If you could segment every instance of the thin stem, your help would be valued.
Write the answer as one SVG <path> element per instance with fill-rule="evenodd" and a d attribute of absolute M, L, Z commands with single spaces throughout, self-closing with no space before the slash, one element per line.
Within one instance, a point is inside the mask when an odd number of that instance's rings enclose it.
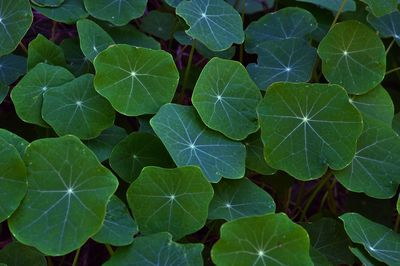
<path fill-rule="evenodd" d="M 76 251 L 72 265 L 73 266 L 77 266 L 78 261 L 80 252 L 80 248 L 78 249 L 76 250 L 78 251 Z"/>
<path fill-rule="evenodd" d="M 291 187 L 288 189 L 287 198 L 285 209 L 285 213 L 288 213 L 289 208 L 291 199 L 292 191 L 292 187 Z"/>
<path fill-rule="evenodd" d="M 385 52 L 386 56 L 388 54 L 391 48 L 395 42 L 397 40 L 393 39 L 388 46 Z"/>
<path fill-rule="evenodd" d="M 57 24 L 56 20 L 55 22 L 54 20 L 53 23 L 51 31 L 51 35 L 50 40 L 54 41 L 55 39 Z"/>
<path fill-rule="evenodd" d="M 330 29 L 332 29 L 336 23 L 345 6 L 345 5 L 347 2 L 347 0 L 342 0 L 342 2 L 340 6 L 332 23 L 330 27 Z"/>
<path fill-rule="evenodd" d="M 22 50 L 27 54 L 28 54 L 28 51 L 25 45 L 21 42 L 20 41 L 19 45 Z"/>
<path fill-rule="evenodd" d="M 395 226 L 394 227 L 394 231 L 398 233 L 400 228 L 399 229 L 400 225 L 400 214 L 398 214 L 396 218 Z"/>
<path fill-rule="evenodd" d="M 388 75 L 392 73 L 400 70 L 400 67 L 395 67 L 397 68 L 392 69 L 388 71 L 387 71 L 385 75 Z"/>
<path fill-rule="evenodd" d="M 188 61 L 185 72 L 184 77 L 181 93 L 180 97 L 180 101 L 183 101 L 185 96 L 185 92 L 189 76 L 192 63 L 193 59 L 193 57 L 195 49 L 195 41 L 193 41 L 190 52 Z"/>
<path fill-rule="evenodd" d="M 110 256 L 112 256 L 114 253 L 114 251 L 110 245 L 106 244 L 105 245 L 105 246 Z"/>

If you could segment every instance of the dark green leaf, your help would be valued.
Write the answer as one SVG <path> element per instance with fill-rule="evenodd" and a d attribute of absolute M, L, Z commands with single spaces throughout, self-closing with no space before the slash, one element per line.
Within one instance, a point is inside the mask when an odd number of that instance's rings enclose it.
<path fill-rule="evenodd" d="M 387 0 L 383 1 L 379 0 L 360 0 L 363 2 L 367 4 L 369 8 L 375 16 L 379 17 L 393 12 L 396 10 L 397 10 L 397 4 L 398 6 L 397 0 Z"/>
<path fill-rule="evenodd" d="M 51 65 L 62 66 L 62 67 L 66 66 L 66 62 L 62 48 L 58 46 L 54 43 L 50 41 L 45 37 L 43 35 L 39 34 L 36 38 L 29 43 L 28 54 L 28 68 L 29 70 L 36 66 L 37 64 L 41 63 L 45 63 Z"/>
<path fill-rule="evenodd" d="M 44 255 L 39 252 L 35 249 L 24 245 L 14 241 L 3 248 L 0 252 L 0 263 L 6 263 L 7 266 L 22 266 L 26 265 L 45 266 L 47 265 L 47 261 Z"/>
<path fill-rule="evenodd" d="M 372 14 L 369 14 L 367 18 L 368 22 L 379 32 L 380 36 L 384 37 L 385 38 L 389 37 L 393 37 L 399 46 L 400 44 L 400 12 L 397 10 L 392 13 L 380 17 L 376 17 Z"/>
<path fill-rule="evenodd" d="M 34 6 L 33 8 L 42 14 L 51 19 L 63 23 L 72 24 L 79 20 L 87 17 L 88 15 L 86 11 L 82 0 L 65 0 L 64 3 L 57 7 L 42 7 Z"/>
<path fill-rule="evenodd" d="M 156 10 L 152 10 L 148 15 L 144 17 L 140 26 L 141 30 L 156 37 L 166 40 L 172 39 L 174 32 L 177 27 L 177 20 L 175 16 L 169 13 L 160 12 Z"/>
<path fill-rule="evenodd" d="M 296 1 L 303 2 L 312 3 L 326 9 L 336 12 L 340 9 L 341 3 L 342 5 L 343 0 L 298 0 Z M 343 12 L 352 11 L 356 11 L 356 3 L 353 1 L 355 0 L 346 0 L 346 2 L 343 8 Z"/>
<path fill-rule="evenodd" d="M 25 150 L 29 143 L 24 139 L 17 135 L 7 130 L 0 128 L 0 139 L 4 140 L 5 141 L 15 147 L 19 153 L 21 157 L 22 158 L 25 152 Z"/>
<path fill-rule="evenodd" d="M 265 160 L 264 155 L 263 148 L 263 144 L 261 140 L 260 131 L 249 136 L 244 142 L 246 146 L 246 167 L 251 170 L 264 175 L 270 175 L 275 174 L 276 170 L 270 167 Z"/>
<path fill-rule="evenodd" d="M 0 83 L 7 85 L 9 85 L 15 82 L 20 76 L 24 75 L 27 71 L 27 63 L 26 58 L 21 56 L 11 54 L 4 56 L 0 57 Z"/>

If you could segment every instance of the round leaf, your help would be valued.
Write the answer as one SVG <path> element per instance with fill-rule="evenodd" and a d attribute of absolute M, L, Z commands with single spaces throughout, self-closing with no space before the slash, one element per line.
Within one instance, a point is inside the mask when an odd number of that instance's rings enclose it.
<path fill-rule="evenodd" d="M 28 54 L 28 69 L 32 69 L 35 66 L 40 63 L 45 63 L 51 65 L 65 66 L 66 62 L 62 48 L 58 46 L 54 43 L 39 33 L 36 38 L 29 43 Z"/>
<path fill-rule="evenodd" d="M 393 37 L 398 45 L 400 46 L 400 13 L 398 10 L 391 13 L 380 17 L 376 17 L 372 14 L 367 15 L 367 21 L 379 32 L 380 36 L 387 38 L 388 37 Z"/>
<path fill-rule="evenodd" d="M 82 0 L 65 0 L 60 6 L 56 7 L 46 7 L 32 6 L 35 10 L 49 18 L 56 21 L 68 24 L 72 24 L 79 20 L 87 17 L 88 15 L 86 11 Z"/>
<path fill-rule="evenodd" d="M 7 266 L 21 266 L 26 265 L 45 266 L 47 265 L 47 261 L 44 255 L 39 252 L 35 249 L 21 244 L 17 242 L 12 242 L 0 250 L 0 263 L 6 263 Z"/>
<path fill-rule="evenodd" d="M 27 65 L 26 58 L 21 56 L 11 54 L 4 56 L 0 57 L 0 83 L 7 85 L 9 85 L 15 82 L 18 78 L 26 73 L 27 69 Z"/>
<path fill-rule="evenodd" d="M 264 175 L 271 175 L 277 172 L 276 171 L 276 170 L 270 167 L 265 160 L 263 150 L 263 144 L 261 140 L 260 134 L 259 132 L 251 135 L 243 142 L 246 146 L 246 167 L 251 170 Z"/>

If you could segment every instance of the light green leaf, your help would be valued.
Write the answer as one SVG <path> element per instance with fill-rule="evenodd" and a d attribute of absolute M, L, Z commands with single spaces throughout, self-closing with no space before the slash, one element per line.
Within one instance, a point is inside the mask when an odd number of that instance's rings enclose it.
<path fill-rule="evenodd" d="M 222 0 L 193 0 L 189 1 L 183 1 L 176 7 L 176 14 L 183 18 L 190 27 L 186 32 L 190 36 L 206 45 L 210 50 L 217 51 L 225 50 L 232 46 L 233 43 L 241 44 L 244 40 L 243 22 L 239 13 L 229 4 Z"/>
<path fill-rule="evenodd" d="M 271 175 L 277 172 L 276 170 L 270 167 L 265 160 L 264 155 L 263 148 L 263 144 L 260 135 L 260 131 L 251 135 L 243 142 L 246 147 L 246 167 L 251 170 L 264 175 Z"/>
<path fill-rule="evenodd" d="M 133 237 L 138 231 L 137 226 L 130 214 L 129 211 L 124 202 L 123 202 L 116 196 L 112 196 L 107 206 L 107 211 L 103 225 L 99 232 L 98 232 L 92 237 L 96 242 L 109 244 L 115 246 L 123 246 L 131 244 L 134 240 Z"/>
<path fill-rule="evenodd" d="M 242 140 L 259 129 L 257 118 L 256 108 L 262 97 L 259 90 L 249 76 L 244 66 L 239 62 L 216 58 L 212 58 L 203 69 L 199 77 L 195 86 L 192 98 L 193 105 L 196 109 L 204 123 L 210 128 L 220 132 L 231 139 L 238 140 Z"/>
<path fill-rule="evenodd" d="M 18 45 L 27 32 L 31 25 L 33 20 L 33 16 L 30 5 L 29 0 L 0 0 L 0 36 L 2 36 L 0 39 L 0 57 L 7 54 L 11 53 Z"/>
<path fill-rule="evenodd" d="M 29 70 L 35 66 L 40 63 L 45 63 L 51 65 L 62 66 L 62 67 L 66 66 L 66 62 L 62 48 L 58 46 L 54 43 L 39 33 L 36 38 L 29 43 L 28 52 L 28 57 L 27 61 Z"/>
<path fill-rule="evenodd" d="M 166 40 L 172 39 L 173 35 L 178 23 L 176 17 L 170 13 L 161 12 L 157 10 L 154 10 L 144 17 L 140 26 L 141 30 L 156 37 Z"/>
<path fill-rule="evenodd" d="M 34 247 L 49 256 L 57 256 L 64 255 L 82 246 L 90 237 L 100 230 L 105 216 L 107 203 L 117 188 L 118 182 L 111 172 L 100 164 L 94 154 L 81 142 L 74 135 L 57 138 L 36 140 L 29 145 L 24 156 L 24 160 L 28 168 L 28 192 L 19 208 L 9 220 L 9 227 L 14 237 L 20 242 Z"/>
<path fill-rule="evenodd" d="M 49 89 L 63 84 L 72 80 L 74 77 L 69 71 L 61 67 L 48 65 L 43 63 L 40 63 L 36 66 L 25 75 L 11 92 L 11 98 L 14 104 L 17 113 L 20 119 L 21 119 L 25 122 L 47 127 L 47 123 L 42 118 L 41 114 L 43 97 L 43 93 Z"/>
<path fill-rule="evenodd" d="M 171 102 L 177 86 L 179 78 L 179 74 L 175 64 L 171 55 L 164 51 L 159 51 L 131 46 L 122 44 L 123 45 L 113 45 L 99 54 L 94 61 L 94 65 L 96 70 L 96 74 L 94 82 L 97 92 L 109 100 L 114 108 L 121 113 L 130 116 L 135 116 L 156 113 L 163 104 Z"/>
<path fill-rule="evenodd" d="M 212 248 L 211 253 L 212 261 L 217 265 L 230 265 L 234 266 L 238 265 L 289 265 L 304 266 L 313 265 L 309 253 L 309 239 L 306 231 L 300 226 L 291 221 L 283 212 L 278 214 L 270 214 L 259 216 L 248 217 L 228 222 L 222 225 L 220 238 Z"/>
<path fill-rule="evenodd" d="M 378 0 L 360 0 L 363 2 L 367 4 L 369 8 L 375 16 L 379 17 L 393 12 L 397 10 L 397 6 L 398 6 L 397 0 L 384 0 L 386 1 Z"/>
<path fill-rule="evenodd" d="M 367 26 L 357 21 L 352 20 L 339 23 L 334 26 L 320 43 L 318 49 L 318 53 L 322 61 L 322 71 L 325 77 L 329 82 L 341 85 L 351 94 L 363 94 L 376 87 L 384 79 L 386 71 L 386 61 L 385 48 L 380 38 Z"/>
<path fill-rule="evenodd" d="M 47 261 L 44 255 L 39 252 L 35 249 L 24 245 L 14 241 L 6 246 L 0 250 L 0 263 L 6 263 L 7 266 L 21 266 L 26 265 L 45 266 L 47 265 Z"/>
<path fill-rule="evenodd" d="M 266 9 L 272 9 L 274 6 L 274 0 L 227 0 L 227 2 L 234 6 L 240 13 L 251 14 L 253 14 L 262 11 Z"/>
<path fill-rule="evenodd" d="M 21 56 L 11 54 L 4 56 L 0 57 L 0 83 L 7 85 L 9 85 L 15 82 L 20 76 L 24 75 L 27 71 L 27 63 L 26 58 Z"/>
<path fill-rule="evenodd" d="M 57 7 L 61 5 L 64 1 L 65 0 L 31 0 L 32 3 L 38 6 L 45 7 Z"/>
<path fill-rule="evenodd" d="M 64 3 L 57 7 L 46 7 L 32 6 L 35 10 L 49 18 L 56 21 L 68 24 L 72 24 L 79 20 L 87 17 L 88 15 L 86 11 L 82 0 L 65 0 Z"/>
<path fill-rule="evenodd" d="M 297 0 L 298 2 L 302 2 L 311 3 L 319 6 L 322 8 L 324 8 L 334 12 L 336 12 L 340 9 L 341 3 L 342 5 L 343 0 Z M 354 11 L 356 11 L 356 3 L 353 1 L 355 0 L 347 0 L 343 8 L 343 12 Z"/>
<path fill-rule="evenodd" d="M 380 36 L 385 37 L 383 38 L 393 37 L 398 45 L 400 46 L 400 12 L 397 10 L 392 13 L 379 17 L 375 17 L 374 15 L 370 13 L 367 17 L 367 21 L 374 27 L 376 31 L 378 31 Z"/>
<path fill-rule="evenodd" d="M 222 177 L 233 179 L 239 179 L 243 177 L 245 172 L 245 146 L 240 143 L 228 139 L 221 134 L 207 128 L 201 121 L 193 107 L 177 105 L 178 104 L 165 104 L 160 110 L 150 121 L 151 126 L 164 144 L 177 166 L 196 165 L 200 167 L 210 182 L 217 183 Z"/>
<path fill-rule="evenodd" d="M 261 126 L 262 138 L 264 145 L 264 153 L 266 160 L 271 167 L 282 170 L 301 180 L 308 180 L 317 178 L 323 175 L 328 167 L 338 170 L 348 166 L 355 154 L 356 142 L 362 131 L 362 121 L 359 113 L 354 106 L 349 103 L 349 99 L 344 89 L 337 85 L 297 83 L 275 83 L 269 87 L 263 100 L 258 107 L 258 112 Z"/>
<path fill-rule="evenodd" d="M 0 139 L 1 139 L 15 147 L 19 153 L 21 157 L 22 158 L 25 152 L 25 150 L 29 143 L 24 139 L 17 135 L 7 130 L 0 128 Z"/>
<path fill-rule="evenodd" d="M 357 257 L 362 264 L 364 266 L 381 266 L 386 265 L 382 263 L 370 256 L 367 251 L 366 251 L 361 247 L 349 247 L 350 251 Z"/>

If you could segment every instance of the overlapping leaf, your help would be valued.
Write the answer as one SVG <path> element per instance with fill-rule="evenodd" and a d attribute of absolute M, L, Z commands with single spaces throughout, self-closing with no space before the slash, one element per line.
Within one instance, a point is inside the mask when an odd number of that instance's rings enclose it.
<path fill-rule="evenodd" d="M 42 14 L 51 19 L 63 23 L 72 24 L 81 19 L 86 18 L 88 14 L 83 3 L 83 0 L 65 0 L 60 6 L 56 7 L 45 7 L 33 6 L 33 8 Z"/>
<path fill-rule="evenodd" d="M 270 175 L 275 174 L 276 170 L 270 167 L 265 160 L 264 155 L 263 148 L 263 144 L 261 140 L 260 131 L 251 135 L 243 142 L 246 147 L 246 167 L 251 170 L 264 175 Z"/>
<path fill-rule="evenodd" d="M 27 69 L 27 63 L 26 58 L 21 56 L 11 54 L 4 56 L 0 57 L 0 83 L 7 85 L 9 85 L 15 82 L 18 78 L 26 73 Z"/>
<path fill-rule="evenodd" d="M 7 96 L 9 91 L 9 86 L 7 85 L 3 85 L 5 84 L 0 83 L 0 104 L 2 103 Z"/>
<path fill-rule="evenodd" d="M 394 12 L 397 8 L 398 4 L 398 0 L 387 0 L 383 1 L 377 0 L 361 0 L 361 1 L 366 3 L 373 14 L 378 17 Z"/>
<path fill-rule="evenodd" d="M 296 1 L 303 2 L 312 3 L 326 9 L 336 12 L 340 9 L 341 3 L 342 5 L 343 0 L 298 0 Z M 354 0 L 350 0 L 346 1 L 343 8 L 343 12 L 352 11 L 356 11 L 356 4 Z"/>
<path fill-rule="evenodd" d="M 10 266 L 32 265 L 39 266 L 46 266 L 47 262 L 45 256 L 39 252 L 35 249 L 21 244 L 15 241 L 9 244 L 0 250 L 0 263 L 7 263 L 3 265 Z"/>
<path fill-rule="evenodd" d="M 148 15 L 144 17 L 140 26 L 141 30 L 164 40 L 172 39 L 175 29 L 176 31 L 178 21 L 175 16 L 169 13 L 161 12 L 156 10 L 152 10 Z"/>
<path fill-rule="evenodd" d="M 16 148 L 22 158 L 25 152 L 25 150 L 29 143 L 24 139 L 17 135 L 7 130 L 0 128 L 0 138 L 9 144 L 10 144 Z"/>
<path fill-rule="evenodd" d="M 64 1 L 65 0 L 31 0 L 32 3 L 39 6 L 46 7 L 57 7 L 61 5 Z"/>
<path fill-rule="evenodd" d="M 376 17 L 372 14 L 369 14 L 367 17 L 368 22 L 379 32 L 380 36 L 384 37 L 385 38 L 389 37 L 393 37 L 398 45 L 400 46 L 400 12 L 397 10 L 389 14 L 380 17 Z"/>
<path fill-rule="evenodd" d="M 39 34 L 36 38 L 29 43 L 28 52 L 28 69 L 32 69 L 35 66 L 40 63 L 45 63 L 51 65 L 55 65 L 64 67 L 66 64 L 64 54 L 62 49 L 53 42 L 49 40 L 45 37 L 43 35 Z"/>
<path fill-rule="evenodd" d="M 265 10 L 265 8 L 271 9 L 274 5 L 275 0 L 227 0 L 227 2 L 234 6 L 242 15 L 243 12 L 247 14 L 252 14 Z"/>

